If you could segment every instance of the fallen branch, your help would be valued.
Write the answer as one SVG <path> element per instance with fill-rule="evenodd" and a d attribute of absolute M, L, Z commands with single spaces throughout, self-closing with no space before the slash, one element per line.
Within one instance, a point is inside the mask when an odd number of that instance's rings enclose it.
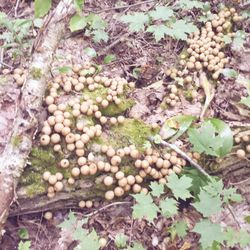
<path fill-rule="evenodd" d="M 46 82 L 50 67 L 53 58 L 53 54 L 65 32 L 68 18 L 61 19 L 61 17 L 69 17 L 74 11 L 72 0 L 62 0 L 51 14 L 47 18 L 46 27 L 43 27 L 42 35 L 39 35 L 39 43 L 36 44 L 31 60 L 29 68 L 29 75 L 27 76 L 27 80 L 23 87 L 21 96 L 13 126 L 9 140 L 0 158 L 1 165 L 0 170 L 0 231 L 2 230 L 8 215 L 10 205 L 16 200 L 15 188 L 26 164 L 26 161 L 32 147 L 32 142 L 37 130 L 38 121 L 41 109 L 46 86 Z M 13 139 L 18 139 L 19 143 L 17 146 L 12 144 Z M 35 71 L 39 72 L 40 77 L 34 76 L 31 73 Z"/>
<path fill-rule="evenodd" d="M 163 140 L 160 140 L 162 141 L 158 144 L 160 144 L 164 146 L 168 147 L 173 150 L 180 155 L 186 160 L 194 167 L 203 174 L 209 178 L 210 178 L 210 175 L 197 163 L 192 159 L 184 152 L 175 145 L 173 144 L 171 144 Z M 151 138 L 150 137 L 150 141 L 154 142 L 155 141 Z"/>

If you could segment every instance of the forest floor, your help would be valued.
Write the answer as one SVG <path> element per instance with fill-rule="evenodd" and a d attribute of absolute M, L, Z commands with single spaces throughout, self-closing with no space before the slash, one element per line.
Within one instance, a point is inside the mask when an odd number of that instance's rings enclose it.
<path fill-rule="evenodd" d="M 107 42 L 95 43 L 92 38 L 81 31 L 71 33 L 69 29 L 55 53 L 51 70 L 76 63 L 82 64 L 90 60 L 95 65 L 101 66 L 103 74 L 108 77 L 117 76 L 123 77 L 130 82 L 135 82 L 135 88 L 128 96 L 134 100 L 134 106 L 124 113 L 126 117 L 143 120 L 147 124 L 162 126 L 167 119 L 177 115 L 190 115 L 199 117 L 204 107 L 204 100 L 208 97 L 203 88 L 199 87 L 190 102 L 182 92 L 179 104 L 172 107 L 161 105 L 165 102 L 168 91 L 167 86 L 174 82 L 168 75 L 167 70 L 178 66 L 180 56 L 186 48 L 186 42 L 168 37 L 156 42 L 154 38 L 150 33 L 138 32 L 131 32 L 125 24 L 118 21 L 118 17 L 133 12 L 149 12 L 165 1 L 146 1 L 142 3 L 132 0 L 123 1 L 103 0 L 85 1 L 84 13 L 95 13 L 107 22 L 106 30 L 109 36 Z M 111 207 L 107 201 L 98 200 L 91 209 L 82 209 L 72 206 L 72 210 L 80 218 L 86 215 L 90 215 L 86 228 L 95 230 L 99 236 L 108 239 L 107 246 L 102 249 L 110 250 L 117 249 L 114 242 L 117 234 L 122 233 L 128 236 L 130 242 L 140 242 L 147 250 L 168 249 L 199 249 L 199 237 L 195 232 L 190 232 L 184 237 L 171 237 L 169 230 L 173 224 L 173 219 L 159 215 L 152 225 L 145 220 L 135 220 L 132 215 L 134 200 L 130 195 L 118 200 L 122 203 L 115 202 Z M 241 83 L 241 79 L 250 79 L 250 36 L 245 39 L 244 49 L 233 45 L 226 46 L 224 52 L 231 60 L 226 66 L 238 74 L 237 77 L 226 76 L 220 77 L 216 86 L 214 95 L 204 117 L 214 117 L 222 120 L 230 126 L 233 131 L 250 131 L 250 116 L 249 107 L 239 104 L 241 99 L 248 96 L 249 87 Z M 59 249 L 58 242 L 62 240 L 66 242 L 66 249 L 74 249 L 78 243 L 69 235 L 63 235 L 58 225 L 66 219 L 70 210 L 62 208 L 53 210 L 53 220 L 43 219 L 46 211 L 16 215 L 10 215 L 7 221 L 0 249 L 7 250 L 18 249 L 20 240 L 31 240 L 31 249 L 38 250 L 46 249 L 50 250 Z M 249 167 L 249 159 L 244 159 L 244 163 L 240 174 L 235 170 L 218 171 L 226 186 L 236 187 L 245 199 L 240 203 L 232 204 L 233 214 L 228 211 L 224 211 L 213 216 L 212 221 L 237 228 L 238 224 L 250 233 L 250 224 L 244 218 L 249 217 L 250 189 L 245 188 L 249 185 L 250 172 Z M 0 85 L 0 153 L 3 153 L 4 147 L 10 136 L 10 131 L 21 94 L 23 90 L 11 80 L 8 84 Z M 20 18 L 32 19 L 34 15 L 34 1 L 0 1 L 0 10 L 13 20 Z M 28 69 L 30 53 L 26 53 L 13 59 L 13 51 L 2 48 L 0 58 L 3 68 L 23 68 Z M 174 217 L 174 221 L 185 221 L 190 229 L 200 220 L 201 214 L 191 206 L 189 201 L 180 201 L 179 213 Z M 178 14 L 191 18 L 194 23 L 198 23 L 198 18 L 201 13 L 195 9 Z M 32 26 L 29 32 L 27 42 L 31 44 L 36 38 L 40 28 Z M 236 25 L 236 29 L 244 30 L 247 34 L 250 30 L 249 18 Z M 224 6 L 235 6 L 239 13 L 244 7 L 244 3 L 239 4 L 231 1 L 225 1 Z M 211 11 L 215 13 L 219 11 L 219 1 L 209 1 L 211 5 Z M 185 149 L 187 140 L 177 140 L 178 147 Z M 45 107 L 41 117 L 41 125 L 46 119 L 47 115 Z M 85 53 L 90 47 L 95 56 Z M 106 55 L 111 55 L 112 60 L 105 60 Z M 170 1 L 169 6 L 175 5 L 174 1 Z M 207 167 L 208 172 L 217 172 Z M 53 1 L 53 8 L 57 5 L 57 1 Z M 243 249 L 239 245 L 233 249 Z M 239 147 L 233 148 L 234 154 Z M 213 161 L 208 157 L 205 161 Z M 194 80 L 199 82 L 199 77 Z"/>

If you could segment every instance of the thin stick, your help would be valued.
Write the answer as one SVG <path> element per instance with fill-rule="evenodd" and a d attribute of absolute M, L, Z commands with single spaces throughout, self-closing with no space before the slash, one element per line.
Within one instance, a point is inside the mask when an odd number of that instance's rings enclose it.
<path fill-rule="evenodd" d="M 16 2 L 15 9 L 15 13 L 14 11 L 15 15 L 14 13 L 16 19 L 17 15 L 17 13 L 20 1 L 21 0 L 17 0 Z"/>
<path fill-rule="evenodd" d="M 88 214 L 82 215 L 85 217 L 89 217 L 94 215 L 100 212 L 101 211 L 113 206 L 117 205 L 130 204 L 132 203 L 130 202 L 115 202 L 110 204 L 109 204 L 99 209 L 94 211 L 94 212 Z"/>
<path fill-rule="evenodd" d="M 194 167 L 199 171 L 206 176 L 210 178 L 210 175 L 197 163 L 190 158 L 186 153 L 179 149 L 176 145 L 172 144 L 169 143 L 163 140 L 160 143 L 160 144 L 170 148 L 180 155 L 186 160 Z M 150 140 L 151 141 L 153 142 L 153 140 L 151 137 Z"/>
<path fill-rule="evenodd" d="M 100 13 L 112 10 L 124 9 L 134 7 L 139 5 L 148 3 L 155 2 L 155 0 L 147 0 L 149 1 L 139 2 L 134 4 L 122 6 L 113 7 L 104 9 L 99 11 L 94 11 L 91 9 L 84 9 L 87 11 L 91 11 L 98 14 L 99 13 Z"/>
<path fill-rule="evenodd" d="M 229 204 L 227 207 L 236 224 L 239 230 L 241 228 L 240 224 L 237 219 L 233 211 L 233 210 Z"/>

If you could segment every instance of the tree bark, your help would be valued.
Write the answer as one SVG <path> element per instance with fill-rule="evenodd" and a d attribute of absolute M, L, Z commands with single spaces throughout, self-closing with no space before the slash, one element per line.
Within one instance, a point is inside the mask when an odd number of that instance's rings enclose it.
<path fill-rule="evenodd" d="M 58 5 L 55 10 L 50 13 L 45 20 L 45 23 L 40 30 L 33 47 L 33 52 L 29 68 L 29 71 L 26 82 L 23 87 L 22 92 L 18 106 L 19 108 L 16 115 L 11 135 L 7 144 L 0 158 L 1 165 L 0 166 L 0 231 L 1 231 L 7 218 L 10 205 L 15 201 L 17 197 L 15 192 L 15 188 L 26 164 L 26 161 L 32 147 L 32 140 L 37 130 L 38 121 L 42 105 L 43 97 L 45 92 L 47 75 L 49 75 L 50 69 L 50 65 L 53 59 L 53 54 L 65 32 L 69 17 L 74 11 L 72 0 L 62 0 Z M 18 138 L 18 145 L 13 145 L 12 140 Z M 34 75 L 34 71 L 39 72 L 39 76 Z"/>

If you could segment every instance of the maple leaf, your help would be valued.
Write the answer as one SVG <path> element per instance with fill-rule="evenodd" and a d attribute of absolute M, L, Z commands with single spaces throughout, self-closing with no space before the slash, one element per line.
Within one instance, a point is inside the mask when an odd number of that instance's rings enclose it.
<path fill-rule="evenodd" d="M 147 24 L 149 22 L 149 18 L 148 15 L 145 14 L 140 12 L 136 12 L 132 15 L 126 15 L 122 16 L 120 20 L 125 23 L 128 23 L 129 25 L 129 30 L 133 32 L 137 32 L 141 30 L 144 30 L 145 24 Z"/>
<path fill-rule="evenodd" d="M 143 245 L 137 242 L 135 242 L 133 247 L 126 248 L 126 250 L 144 250 L 146 249 L 142 246 Z"/>
<path fill-rule="evenodd" d="M 153 202 L 153 201 L 152 197 L 148 194 L 139 193 L 141 194 L 132 195 L 135 199 L 137 203 L 133 207 L 133 218 L 137 219 L 141 219 L 144 218 L 150 222 L 154 222 L 152 221 L 157 217 L 157 213 L 159 210 L 159 209 Z"/>
<path fill-rule="evenodd" d="M 204 219 L 197 223 L 192 231 L 197 233 L 201 236 L 199 241 L 204 249 L 205 249 L 212 246 L 214 242 L 215 241 L 219 243 L 222 243 L 224 239 L 224 234 L 219 224 L 215 224 L 210 221 L 206 219 Z"/>
<path fill-rule="evenodd" d="M 165 21 L 169 19 L 169 18 L 173 16 L 174 13 L 172 9 L 168 7 L 164 6 L 159 6 L 153 11 L 151 11 L 150 10 L 149 15 L 155 20 L 161 19 Z"/>
<path fill-rule="evenodd" d="M 87 21 L 85 17 L 78 15 L 80 14 L 75 14 L 70 20 L 70 22 L 69 26 L 71 31 L 72 32 L 83 29 L 86 27 L 87 23 Z"/>
<path fill-rule="evenodd" d="M 150 25 L 147 29 L 146 31 L 152 33 L 154 35 L 155 39 L 157 42 L 161 40 L 165 35 L 169 35 L 170 34 L 171 36 L 172 32 L 171 29 L 166 26 L 162 24 L 158 25 Z"/>
<path fill-rule="evenodd" d="M 168 177 L 168 181 L 166 185 L 170 188 L 174 195 L 176 199 L 178 199 L 180 198 L 184 200 L 188 198 L 192 197 L 189 190 L 188 190 L 192 185 L 192 179 L 189 177 L 183 176 L 179 178 L 178 177 L 175 173 L 174 173 L 169 176 Z"/>
<path fill-rule="evenodd" d="M 62 223 L 57 226 L 61 228 L 63 228 L 61 229 L 71 230 L 73 226 L 75 226 L 77 222 L 77 219 L 75 215 L 71 210 L 68 215 L 68 218 L 63 221 Z"/>
<path fill-rule="evenodd" d="M 178 4 L 181 8 L 185 10 L 189 10 L 193 8 L 200 9 L 204 8 L 203 7 L 203 3 L 199 1 L 193 0 L 179 0 L 178 3 Z"/>
<path fill-rule="evenodd" d="M 178 212 L 178 204 L 176 200 L 172 198 L 166 198 L 165 200 L 161 200 L 159 206 L 161 210 L 161 214 L 166 217 L 169 218 L 167 217 L 172 217 L 172 216 L 177 214 Z"/>
<path fill-rule="evenodd" d="M 243 199 L 241 195 L 236 192 L 238 190 L 235 188 L 231 187 L 227 189 L 224 189 L 223 192 L 223 200 L 225 203 L 229 203 L 229 201 L 237 202 L 241 202 Z"/>
<path fill-rule="evenodd" d="M 196 209 L 198 211 L 204 215 L 202 216 L 208 217 L 221 211 L 222 209 L 222 202 L 219 195 L 214 197 L 209 194 L 203 190 L 201 190 L 201 191 L 198 197 L 199 197 L 199 201 L 195 202 L 193 205 Z"/>
<path fill-rule="evenodd" d="M 105 29 L 107 25 L 106 21 L 104 20 L 98 15 L 92 13 L 90 14 L 89 14 L 87 18 L 87 22 L 90 24 L 92 29 L 101 30 L 101 29 Z"/>
<path fill-rule="evenodd" d="M 99 30 L 94 30 L 90 33 L 93 35 L 93 39 L 95 43 L 97 43 L 101 41 L 102 40 L 105 42 L 107 42 L 109 38 L 108 33 L 103 30 L 97 29 Z"/>
<path fill-rule="evenodd" d="M 197 27 L 191 23 L 187 23 L 186 21 L 181 19 L 182 20 L 178 20 L 170 25 L 172 30 L 170 35 L 176 39 L 185 40 L 187 39 L 187 34 L 190 34 L 194 32 L 198 31 Z"/>
<path fill-rule="evenodd" d="M 240 103 L 245 105 L 250 108 L 250 96 L 247 97 L 243 98 L 242 98 L 240 102 Z"/>
<path fill-rule="evenodd" d="M 151 195 L 158 197 L 160 197 L 160 195 L 164 193 L 164 185 L 160 183 L 156 182 L 151 182 L 150 184 L 151 192 L 150 190 Z"/>
<path fill-rule="evenodd" d="M 92 230 L 91 233 L 90 233 L 86 235 L 80 239 L 80 242 L 75 249 L 76 250 L 98 250 L 100 249 L 99 238 L 95 230 Z"/>
<path fill-rule="evenodd" d="M 175 227 L 176 233 L 180 238 L 184 238 L 187 233 L 187 231 L 188 227 L 186 222 L 184 221 L 179 221 L 174 225 Z"/>
<path fill-rule="evenodd" d="M 188 131 L 189 140 L 194 145 L 193 150 L 197 152 L 201 153 L 205 152 L 206 154 L 219 157 L 220 155 L 220 150 L 223 146 L 224 139 L 220 135 L 216 135 L 216 130 L 215 128 L 210 121 L 205 121 L 199 129 L 190 128 Z"/>

